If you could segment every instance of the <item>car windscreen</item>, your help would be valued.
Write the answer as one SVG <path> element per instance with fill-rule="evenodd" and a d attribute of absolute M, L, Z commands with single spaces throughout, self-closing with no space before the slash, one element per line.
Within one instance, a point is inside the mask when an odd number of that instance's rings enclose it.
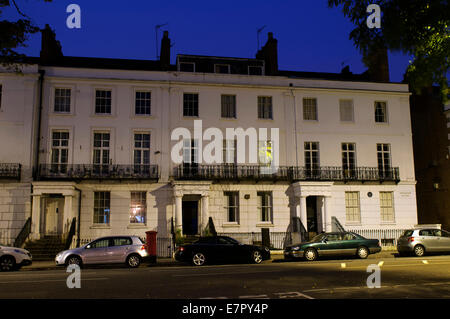
<path fill-rule="evenodd" d="M 402 236 L 404 237 L 408 237 L 412 235 L 414 231 L 415 230 L 406 230 L 403 234 Z"/>

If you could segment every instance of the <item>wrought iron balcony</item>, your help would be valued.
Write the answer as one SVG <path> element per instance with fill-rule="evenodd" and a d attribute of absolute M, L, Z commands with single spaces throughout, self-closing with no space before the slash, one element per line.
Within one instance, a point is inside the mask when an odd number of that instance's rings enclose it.
<path fill-rule="evenodd" d="M 382 170 L 378 168 L 368 167 L 359 167 L 352 169 L 344 169 L 341 167 L 322 167 L 315 169 L 308 169 L 304 167 L 285 166 L 281 166 L 273 170 L 269 167 L 257 165 L 239 165 L 229 164 L 207 165 L 185 164 L 175 168 L 174 174 L 174 178 L 180 180 L 257 180 L 288 181 L 292 182 L 297 181 L 358 181 L 360 182 L 373 181 L 381 182 L 386 181 L 392 181 L 397 182 L 400 180 L 398 168 L 393 168 Z"/>
<path fill-rule="evenodd" d="M 159 179 L 159 170 L 158 165 L 133 165 L 93 164 L 40 164 L 38 175 L 39 180 L 62 180 L 107 179 Z"/>
<path fill-rule="evenodd" d="M 0 163 L 0 179 L 11 179 L 20 180 L 21 176 L 21 164 L 17 163 Z"/>

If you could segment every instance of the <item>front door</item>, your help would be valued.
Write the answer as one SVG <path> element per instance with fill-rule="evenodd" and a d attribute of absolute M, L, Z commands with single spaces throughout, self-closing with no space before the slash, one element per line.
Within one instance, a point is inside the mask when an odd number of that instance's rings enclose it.
<path fill-rule="evenodd" d="M 317 208 L 317 197 L 315 196 L 310 196 L 306 198 L 307 214 L 307 231 L 310 239 L 317 235 L 318 233 L 318 229 Z"/>
<path fill-rule="evenodd" d="M 62 223 L 61 224 L 64 213 L 64 197 L 48 197 L 50 198 L 45 198 L 44 202 L 44 206 L 43 231 L 45 235 L 57 235 L 61 234 Z"/>
<path fill-rule="evenodd" d="M 198 201 L 183 201 L 182 204 L 182 220 L 183 224 L 182 226 L 184 235 L 197 235 L 198 233 Z"/>

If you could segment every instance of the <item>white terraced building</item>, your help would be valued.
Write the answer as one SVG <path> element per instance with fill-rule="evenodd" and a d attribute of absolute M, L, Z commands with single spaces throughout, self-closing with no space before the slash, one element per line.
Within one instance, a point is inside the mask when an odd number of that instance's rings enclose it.
<path fill-rule="evenodd" d="M 170 64 L 170 41 L 166 32 L 162 39 L 161 61 L 146 61 L 63 57 L 51 30 L 47 27 L 43 32 L 43 46 L 40 58 L 30 58 L 21 76 L 5 70 L 0 75 L 2 94 L 0 117 L 0 231 L 2 241 L 21 244 L 26 240 L 36 240 L 50 234 L 72 239 L 75 245 L 103 235 L 122 234 L 145 236 L 145 231 L 156 230 L 159 238 L 169 238 L 176 232 L 186 235 L 199 235 L 212 231 L 210 219 L 217 233 L 230 234 L 247 242 L 251 233 L 260 234 L 262 228 L 268 228 L 275 241 L 277 233 L 286 242 L 338 227 L 388 239 L 396 238 L 399 231 L 417 223 L 417 215 L 408 86 L 404 84 L 371 81 L 367 75 L 308 73 L 277 70 L 276 41 L 270 33 L 266 44 L 254 59 L 178 55 L 176 65 Z M 208 128 L 218 128 L 225 134 L 227 128 L 279 128 L 278 141 L 258 144 L 258 161 L 262 150 L 279 157 L 275 174 L 264 174 L 259 163 L 251 163 L 248 151 L 245 163 L 237 163 L 237 143 L 233 138 L 218 142 L 225 146 L 223 153 L 227 163 L 194 163 L 209 142 L 194 133 L 194 120 L 202 120 L 203 132 Z M 193 139 L 170 140 L 175 128 L 187 128 Z M 181 143 L 180 155 L 184 163 L 175 163 L 171 152 L 176 143 Z"/>

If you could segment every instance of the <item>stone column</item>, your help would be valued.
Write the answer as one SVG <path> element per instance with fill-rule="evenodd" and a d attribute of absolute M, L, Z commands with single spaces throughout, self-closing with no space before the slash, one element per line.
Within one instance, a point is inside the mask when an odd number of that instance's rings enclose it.
<path fill-rule="evenodd" d="M 71 195 L 64 195 L 64 207 L 61 218 L 63 227 L 63 235 L 65 235 L 70 231 L 71 223 L 73 218 L 76 217 L 78 218 L 78 216 L 74 216 L 72 205 L 73 201 L 73 196 Z"/>
<path fill-rule="evenodd" d="M 307 220 L 307 211 L 306 196 L 301 196 L 300 199 L 300 218 L 302 223 L 306 230 L 308 229 Z"/>
<path fill-rule="evenodd" d="M 201 233 L 203 232 L 206 227 L 208 223 L 209 217 L 209 196 L 207 195 L 203 195 L 201 198 L 202 222 L 201 221 L 202 228 L 200 232 Z"/>
<path fill-rule="evenodd" d="M 175 200 L 176 205 L 175 220 L 175 229 L 176 233 L 179 229 L 181 232 L 182 235 L 182 195 L 180 194 L 176 194 L 175 196 L 176 202 Z"/>
<path fill-rule="evenodd" d="M 41 196 L 39 195 L 33 195 L 32 198 L 32 214 L 31 219 L 32 217 L 31 229 L 31 233 L 30 237 L 33 239 L 39 239 L 40 237 L 40 231 L 41 211 Z"/>
<path fill-rule="evenodd" d="M 331 232 L 332 228 L 331 219 L 331 214 L 330 203 L 331 197 L 329 196 L 325 196 L 324 199 L 324 203 L 323 216 L 324 222 L 325 232 Z"/>

